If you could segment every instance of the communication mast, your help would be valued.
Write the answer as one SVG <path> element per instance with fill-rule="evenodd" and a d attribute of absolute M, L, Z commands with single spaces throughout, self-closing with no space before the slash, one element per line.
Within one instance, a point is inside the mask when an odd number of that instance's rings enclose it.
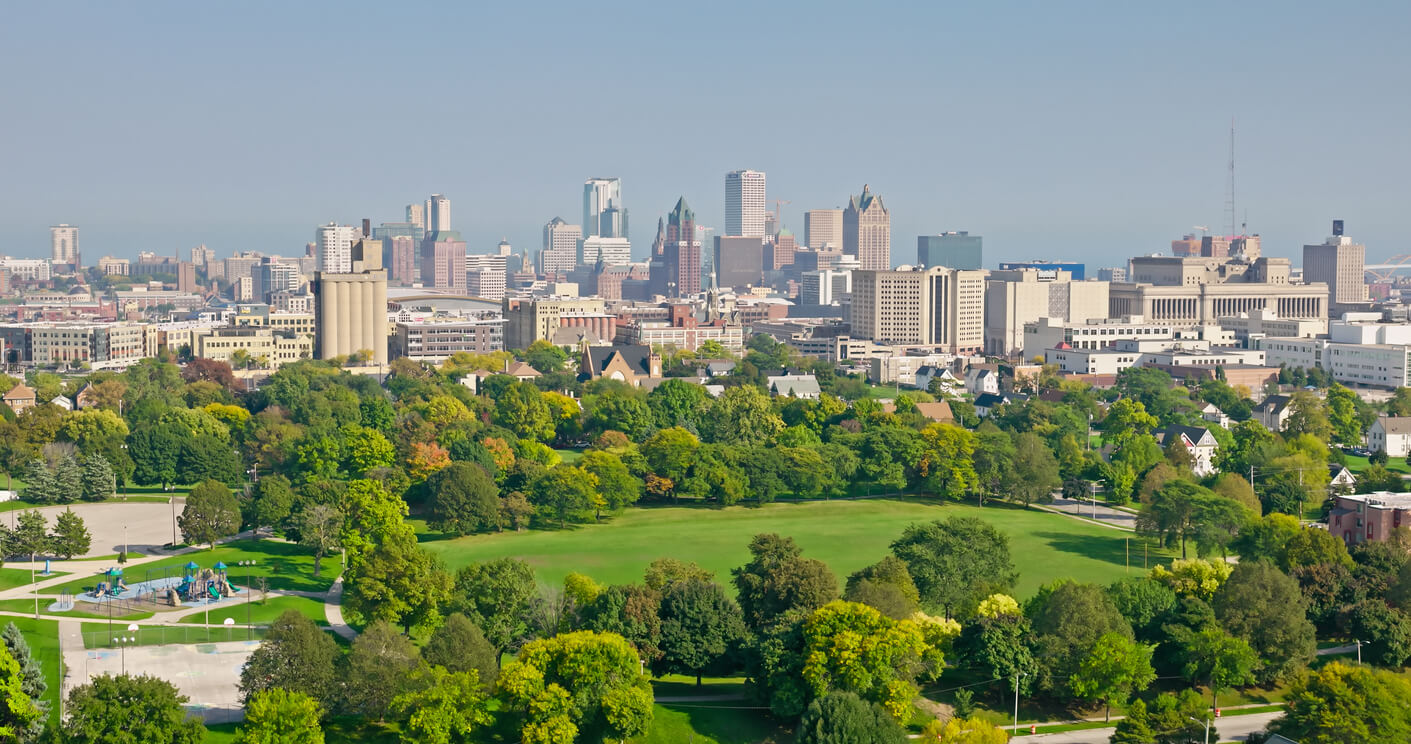
<path fill-rule="evenodd" d="M 1226 205 L 1229 215 L 1230 235 L 1233 237 L 1241 234 L 1238 229 L 1236 203 L 1235 158 L 1235 121 L 1232 116 L 1231 124 L 1228 169 L 1228 192 Z"/>

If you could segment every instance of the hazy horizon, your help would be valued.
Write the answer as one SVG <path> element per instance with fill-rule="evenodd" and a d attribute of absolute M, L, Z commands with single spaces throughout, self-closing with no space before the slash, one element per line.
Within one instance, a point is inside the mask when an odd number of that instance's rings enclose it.
<path fill-rule="evenodd" d="M 1368 264 L 1411 250 L 1405 225 L 1411 146 L 1403 130 L 1411 109 L 1403 90 L 1411 6 L 1195 3 L 1172 9 L 1112 3 L 1083 5 L 991 3 L 967 9 L 889 4 L 663 6 L 654 4 L 394 7 L 368 3 L 253 3 L 237 6 L 155 4 L 50 3 L 14 6 L 0 34 L 0 58 L 13 72 L 0 85 L 7 107 L 0 207 L 0 254 L 48 257 L 50 224 L 79 224 L 85 262 L 147 250 L 182 257 L 202 242 L 224 257 L 242 249 L 297 255 L 319 224 L 400 221 L 404 206 L 437 191 L 452 199 L 452 222 L 474 252 L 488 252 L 503 236 L 519 250 L 539 250 L 542 226 L 555 216 L 580 222 L 582 181 L 593 176 L 619 176 L 631 218 L 634 255 L 644 256 L 659 218 L 684 195 L 703 226 L 722 227 L 725 172 L 747 167 L 768 173 L 768 199 L 787 199 L 782 222 L 802 238 L 804 209 L 841 207 L 867 183 L 892 210 L 892 262 L 914 261 L 916 235 L 963 229 L 984 236 L 987 267 L 1002 260 L 1069 259 L 1100 267 L 1159 251 L 1198 224 L 1225 233 L 1230 119 L 1238 126 L 1236 216 L 1264 238 L 1264 253 L 1301 260 L 1301 245 L 1322 241 L 1335 218 L 1346 220 L 1348 236 L 1367 245 Z"/>

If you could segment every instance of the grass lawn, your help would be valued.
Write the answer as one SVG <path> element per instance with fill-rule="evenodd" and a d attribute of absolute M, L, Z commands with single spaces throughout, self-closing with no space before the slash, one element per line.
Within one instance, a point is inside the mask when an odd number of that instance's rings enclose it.
<path fill-rule="evenodd" d="M 1347 468 L 1356 474 L 1361 472 L 1370 466 L 1367 456 L 1360 456 L 1344 453 Z M 1407 463 L 1406 458 L 1390 458 L 1385 466 L 1388 470 L 1404 474 L 1411 474 L 1411 466 Z"/>
<path fill-rule="evenodd" d="M 316 579 L 313 575 L 313 553 L 299 546 L 284 542 L 244 540 L 219 546 L 213 550 L 202 550 L 131 567 L 124 574 L 128 584 L 161 577 L 164 570 L 177 577 L 188 562 L 194 562 L 203 568 L 213 567 L 219 561 L 230 566 L 229 579 L 238 587 L 245 587 L 247 571 L 237 563 L 242 560 L 254 560 L 257 564 L 249 569 L 249 574 L 258 586 L 257 577 L 267 577 L 269 589 L 312 591 L 327 591 L 337 573 L 337 557 L 325 558 L 322 575 Z M 109 565 L 95 564 L 93 575 L 77 579 L 44 591 L 56 594 L 63 591 L 78 593 L 92 588 Z"/>
<path fill-rule="evenodd" d="M 429 539 L 423 544 L 454 569 L 476 562 L 510 556 L 521 558 L 534 567 L 542 583 L 558 585 L 569 572 L 583 572 L 608 585 L 640 582 L 645 565 L 662 556 L 694 561 L 714 572 L 718 581 L 729 582 L 729 570 L 747 562 L 749 541 L 756 533 L 773 532 L 793 537 L 807 555 L 827 562 L 840 579 L 886 556 L 889 545 L 909 524 L 958 516 L 974 516 L 993 523 L 1011 538 L 1011 555 L 1020 576 L 1017 592 L 1022 598 L 1033 594 L 1042 584 L 1064 577 L 1086 582 L 1108 583 L 1124 576 L 1127 534 L 1056 514 L 1001 505 L 984 506 L 917 500 L 829 501 L 726 508 L 666 507 L 631 509 L 603 524 L 581 526 L 561 531 L 534 531 L 471 536 L 455 539 Z M 1143 556 L 1141 541 L 1131 538 L 1132 576 L 1141 572 Z M 1151 563 L 1169 560 L 1169 553 L 1152 549 Z"/>
<path fill-rule="evenodd" d="M 126 502 L 139 503 L 167 503 L 168 499 L 164 496 L 130 495 L 125 499 L 118 496 L 96 502 L 75 502 L 75 504 L 106 503 L 122 503 Z M 64 504 L 55 504 L 49 503 L 39 504 L 21 500 L 0 501 L 0 513 L 14 511 L 20 511 L 53 506 L 61 506 Z"/>
<path fill-rule="evenodd" d="M 5 590 L 23 586 L 30 584 L 31 573 L 28 569 L 8 568 L 0 568 L 0 590 Z M 65 572 L 52 571 L 48 577 L 41 576 L 37 570 L 34 574 L 37 581 L 67 575 Z"/>
<path fill-rule="evenodd" d="M 766 711 L 742 710 L 711 706 L 738 706 L 748 704 L 739 702 L 660 704 L 655 706 L 651 729 L 647 735 L 631 740 L 635 744 L 679 744 L 687 742 L 698 744 L 783 744 L 794 741 L 794 735 L 769 716 Z"/>
<path fill-rule="evenodd" d="M 554 451 L 559 455 L 563 464 L 572 465 L 577 463 L 581 458 L 583 454 L 583 450 L 577 449 L 555 449 Z"/>
<path fill-rule="evenodd" d="M 55 616 L 81 618 L 104 619 L 108 617 L 101 609 L 100 605 L 75 601 L 75 610 L 64 612 L 51 612 L 47 609 L 54 601 L 53 597 L 41 596 L 39 602 L 40 613 Z M 0 610 L 15 612 L 32 613 L 34 608 L 34 600 L 30 599 L 12 599 L 0 600 Z M 140 619 L 147 619 L 154 615 L 150 612 L 136 612 L 125 614 L 114 614 L 112 618 L 125 620 Z"/>
<path fill-rule="evenodd" d="M 274 597 L 262 602 L 257 599 L 248 605 L 244 600 L 235 605 L 228 602 L 213 606 L 209 615 L 211 624 L 219 625 L 228 617 L 234 619 L 237 624 L 268 624 L 286 611 L 295 610 L 321 625 L 326 625 L 324 606 L 320 601 L 305 597 Z M 192 624 L 202 624 L 206 622 L 206 613 L 195 613 L 179 619 L 179 623 Z"/>
<path fill-rule="evenodd" d="M 58 711 L 62 663 L 58 635 L 58 622 L 51 620 L 36 620 L 32 618 L 0 617 L 0 627 L 13 622 L 23 633 L 35 658 L 40 662 L 48 686 L 42 699 L 48 701 L 51 724 L 58 724 Z"/>
<path fill-rule="evenodd" d="M 263 638 L 264 629 L 257 629 L 213 627 L 209 628 L 179 624 L 165 625 L 142 625 L 135 633 L 137 641 L 134 645 L 144 646 L 178 644 L 182 645 L 239 641 Z M 82 622 L 81 629 L 85 648 L 116 648 L 118 637 L 131 634 L 127 629 L 128 622 L 115 619 L 110 626 L 108 622 L 96 621 Z"/>

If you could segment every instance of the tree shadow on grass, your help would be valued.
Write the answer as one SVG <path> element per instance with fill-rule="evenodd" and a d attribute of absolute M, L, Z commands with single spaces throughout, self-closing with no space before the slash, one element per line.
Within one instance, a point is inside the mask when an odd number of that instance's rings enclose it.
<path fill-rule="evenodd" d="M 1097 536 L 1045 531 L 1033 533 L 1034 537 L 1041 539 L 1051 547 L 1061 552 L 1069 553 L 1120 566 L 1128 565 L 1140 571 L 1143 565 L 1143 550 L 1147 550 L 1147 566 L 1170 560 L 1163 551 L 1146 539 L 1134 535 L 1115 532 L 1110 536 Z"/>
<path fill-rule="evenodd" d="M 765 711 L 740 709 L 729 707 L 706 707 L 712 703 L 691 703 L 687 704 L 661 704 L 661 707 L 680 713 L 684 713 L 689 722 L 691 730 L 720 744 L 791 744 L 794 740 L 793 734 Z M 743 706 L 752 704 L 742 701 L 720 703 L 721 706 Z"/>

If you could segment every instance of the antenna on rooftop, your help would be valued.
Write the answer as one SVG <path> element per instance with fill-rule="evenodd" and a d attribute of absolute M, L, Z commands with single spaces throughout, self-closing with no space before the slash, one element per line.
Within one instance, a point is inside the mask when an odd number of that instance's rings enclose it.
<path fill-rule="evenodd" d="M 1229 213 L 1231 236 L 1238 235 L 1237 228 L 1235 165 L 1235 120 L 1232 116 L 1231 120 L 1228 171 L 1228 189 L 1227 208 Z"/>

